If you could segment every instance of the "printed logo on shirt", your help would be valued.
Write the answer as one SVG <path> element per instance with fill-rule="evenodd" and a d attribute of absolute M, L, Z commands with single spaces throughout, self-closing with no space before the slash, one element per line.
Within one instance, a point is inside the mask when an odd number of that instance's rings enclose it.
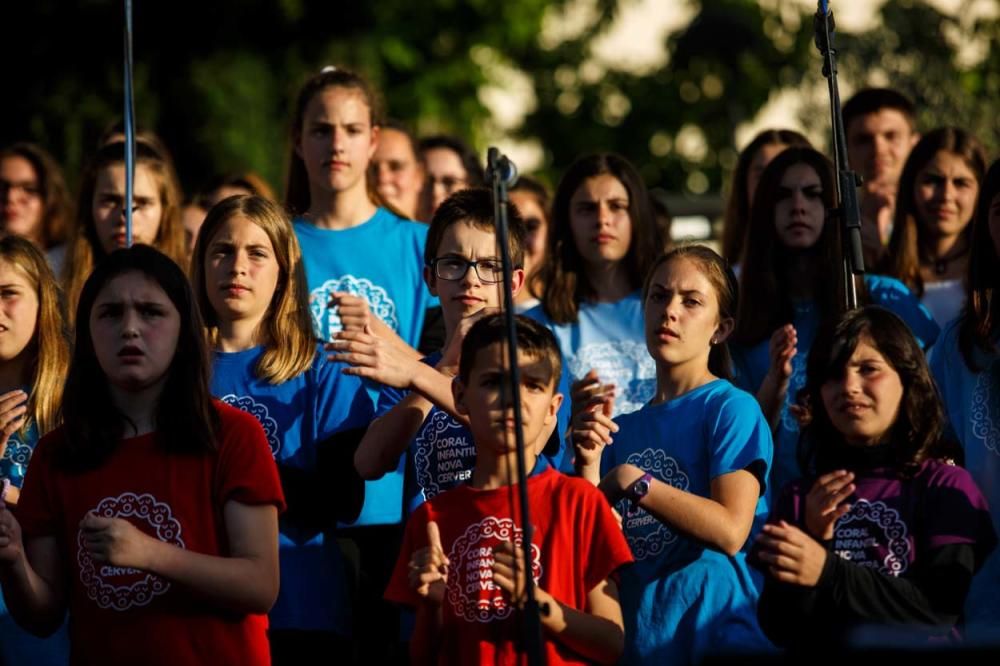
<path fill-rule="evenodd" d="M 797 353 L 792 360 L 792 372 L 781 413 L 781 423 L 783 428 L 790 433 L 796 433 L 800 430 L 798 421 L 789 408 L 796 403 L 798 392 L 805 386 L 807 355 L 803 353 Z"/>
<path fill-rule="evenodd" d="M 83 530 L 78 533 L 78 562 L 80 579 L 89 599 L 102 609 L 120 611 L 148 605 L 156 597 L 165 594 L 170 588 L 169 582 L 151 573 L 126 567 L 119 567 L 94 562 L 83 544 Z M 181 524 L 173 515 L 169 505 L 158 501 L 151 494 L 124 493 L 118 496 L 102 499 L 92 512 L 101 517 L 126 519 L 142 531 L 164 542 L 184 549 L 185 545 L 181 537 Z"/>
<path fill-rule="evenodd" d="M 24 443 L 15 432 L 8 439 L 3 455 L 0 459 L 0 477 L 10 479 L 13 485 L 20 487 L 27 466 L 33 451 L 31 447 Z"/>
<path fill-rule="evenodd" d="M 238 396 L 233 393 L 222 397 L 222 401 L 255 417 L 264 429 L 272 455 L 276 458 L 281 448 L 281 441 L 278 431 L 278 425 L 275 419 L 270 416 L 268 408 L 263 404 L 248 396 Z"/>
<path fill-rule="evenodd" d="M 859 565 L 875 569 L 886 575 L 898 576 L 907 570 L 911 548 L 907 527 L 897 510 L 891 508 L 881 501 L 870 502 L 862 499 L 855 502 L 849 512 L 838 520 L 834 528 L 833 550 L 841 558 Z"/>
<path fill-rule="evenodd" d="M 445 490 L 470 479 L 476 455 L 476 449 L 466 430 L 447 413 L 438 409 L 433 409 L 427 424 L 420 431 L 414 442 L 415 446 L 413 459 L 417 483 L 426 499 L 430 499 Z"/>
<path fill-rule="evenodd" d="M 660 556 L 668 546 L 677 540 L 677 534 L 662 522 L 640 507 L 633 508 L 630 500 L 622 500 L 615 508 L 623 518 L 623 529 L 634 558 L 638 561 Z M 628 456 L 626 463 L 636 466 L 652 475 L 658 480 L 686 492 L 690 486 L 689 477 L 681 468 L 678 462 L 661 449 L 648 448 Z"/>
<path fill-rule="evenodd" d="M 613 416 L 635 412 L 653 397 L 656 385 L 656 375 L 655 364 L 644 343 L 626 340 L 586 345 L 581 346 L 576 355 L 569 356 L 567 360 L 569 374 L 575 380 L 581 378 L 592 368 L 597 372 L 603 383 L 615 383 L 616 390 Z"/>
<path fill-rule="evenodd" d="M 997 369 L 1000 362 L 994 362 L 990 367 L 979 373 L 972 395 L 970 410 L 971 426 L 973 437 L 983 442 L 984 446 L 995 454 L 1000 455 L 1000 424 L 994 421 L 994 412 L 1000 400 L 1000 388 L 997 381 L 998 374 Z"/>
<path fill-rule="evenodd" d="M 371 313 L 379 318 L 394 331 L 399 332 L 399 324 L 396 305 L 384 288 L 365 278 L 360 278 L 350 275 L 344 276 L 326 281 L 323 285 L 311 290 L 310 307 L 316 336 L 321 340 L 330 340 L 334 334 L 344 329 L 336 308 L 328 307 L 334 292 L 345 292 L 362 297 L 367 301 Z"/>
<path fill-rule="evenodd" d="M 513 610 L 500 587 L 493 583 L 494 547 L 502 542 L 513 542 L 519 549 L 523 542 L 523 531 L 508 518 L 489 517 L 470 526 L 453 544 L 449 553 L 450 568 L 446 591 L 447 599 L 457 616 L 469 622 L 487 623 L 509 617 Z M 531 549 L 532 557 L 531 568 L 534 581 L 538 583 L 542 574 L 539 547 L 533 543 Z"/>

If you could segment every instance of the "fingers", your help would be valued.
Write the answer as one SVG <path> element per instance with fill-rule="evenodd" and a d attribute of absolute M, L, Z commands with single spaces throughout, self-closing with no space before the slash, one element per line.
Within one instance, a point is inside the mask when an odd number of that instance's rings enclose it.
<path fill-rule="evenodd" d="M 450 564 L 449 559 L 444 554 L 444 550 L 441 542 L 440 533 L 438 525 L 435 521 L 431 520 L 427 524 L 426 530 L 428 539 L 428 543 L 433 552 L 439 555 L 441 560 L 445 565 Z"/>
<path fill-rule="evenodd" d="M 0 394 L 0 414 L 21 404 L 26 402 L 28 397 L 26 392 L 19 389 Z"/>
<path fill-rule="evenodd" d="M 111 526 L 114 519 L 101 517 L 92 512 L 87 512 L 80 523 L 80 528 L 86 532 L 90 532 L 104 530 Z"/>

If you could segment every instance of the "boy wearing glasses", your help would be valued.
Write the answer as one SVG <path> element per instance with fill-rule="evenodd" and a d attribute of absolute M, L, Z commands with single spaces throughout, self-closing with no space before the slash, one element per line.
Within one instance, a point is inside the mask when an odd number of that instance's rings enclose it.
<path fill-rule="evenodd" d="M 405 356 L 367 331 L 338 333 L 334 359 L 352 364 L 348 372 L 382 383 L 376 416 L 356 451 L 355 466 L 363 478 L 376 479 L 397 467 L 400 455 L 407 454 L 404 499 L 407 514 L 436 495 L 469 480 L 477 455 L 466 417 L 457 413 L 450 384 L 458 369 L 462 341 L 473 324 L 486 315 L 498 312 L 503 304 L 502 266 L 495 231 L 492 195 L 487 188 L 472 188 L 454 193 L 440 205 L 430 224 L 425 251 L 424 277 L 431 292 L 440 299 L 445 329 L 444 349 L 418 361 Z M 523 285 L 524 222 L 514 206 L 509 207 L 509 248 L 512 265 L 512 291 L 516 295 Z M 561 456 L 557 453 L 551 460 L 557 467 Z"/>

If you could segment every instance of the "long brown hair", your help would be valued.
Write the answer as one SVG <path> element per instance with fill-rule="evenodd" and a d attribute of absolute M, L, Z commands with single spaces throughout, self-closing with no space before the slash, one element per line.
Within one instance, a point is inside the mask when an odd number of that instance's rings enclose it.
<path fill-rule="evenodd" d="M 881 271 L 899 279 L 918 297 L 923 295 L 924 283 L 920 273 L 921 256 L 924 250 L 927 231 L 924 222 L 917 218 L 915 195 L 917 175 L 939 152 L 944 151 L 959 156 L 975 176 L 978 184 L 982 184 L 986 168 L 986 157 L 980 143 L 971 135 L 959 128 L 942 127 L 925 134 L 913 149 L 906 162 L 900 178 L 896 200 L 892 233 Z M 971 223 L 962 231 L 967 240 L 971 240 Z"/>
<path fill-rule="evenodd" d="M 38 308 L 35 332 L 30 344 L 33 354 L 23 382 L 30 387 L 24 429 L 35 423 L 39 435 L 43 435 L 58 425 L 58 411 L 62 401 L 63 386 L 70 355 L 69 344 L 69 335 L 64 314 L 62 293 L 46 258 L 38 248 L 28 240 L 11 235 L 0 237 L 0 259 L 11 264 L 21 271 L 35 290 L 38 302 Z"/>
<path fill-rule="evenodd" d="M 236 216 L 244 217 L 260 227 L 267 235 L 272 245 L 279 268 L 279 277 L 268 312 L 258 326 L 257 332 L 264 345 L 264 351 L 255 368 L 256 376 L 273 384 L 280 384 L 301 374 L 310 368 L 316 354 L 316 340 L 313 334 L 309 308 L 307 284 L 298 241 L 287 215 L 274 203 L 258 195 L 239 195 L 224 199 L 210 210 L 199 232 L 194 251 L 191 269 L 192 287 L 207 330 L 209 342 L 214 345 L 217 341 L 219 318 L 208 297 L 205 278 L 205 262 L 211 241 L 224 223 Z"/>
<path fill-rule="evenodd" d="M 29 162 L 35 173 L 43 206 L 40 224 L 42 247 L 48 249 L 65 242 L 73 212 L 71 198 L 61 169 L 53 157 L 38 145 L 26 142 L 20 142 L 11 145 L 0 151 L 0 161 L 12 157 L 19 157 Z"/>
<path fill-rule="evenodd" d="M 1000 159 L 993 163 L 982 182 L 971 232 L 972 245 L 967 277 L 967 299 L 965 309 L 960 320 L 958 335 L 959 347 L 968 368 L 975 373 L 983 369 L 976 357 L 978 352 L 993 354 L 998 350 L 995 341 L 997 332 L 1000 328 L 1000 259 L 989 226 L 990 210 L 993 201 L 1000 193 Z"/>
<path fill-rule="evenodd" d="M 615 177 L 625 188 L 629 195 L 628 212 L 632 227 L 631 244 L 623 260 L 632 290 L 640 288 L 655 257 L 662 247 L 659 231 L 650 208 L 648 193 L 639 172 L 623 157 L 610 153 L 598 153 L 581 158 L 571 165 L 562 178 L 555 193 L 549 231 L 549 259 L 541 270 L 539 279 L 544 288 L 541 297 L 543 310 L 553 322 L 561 324 L 576 322 L 580 304 L 595 298 L 595 292 L 587 277 L 585 264 L 577 249 L 572 230 L 570 204 L 571 198 L 586 179 L 606 174 Z"/>
<path fill-rule="evenodd" d="M 93 212 L 93 202 L 98 176 L 102 170 L 116 164 L 125 163 L 125 143 L 115 142 L 102 147 L 84 170 L 78 200 L 76 221 L 69 243 L 63 275 L 69 314 L 73 316 L 83 285 L 95 267 L 106 255 L 101 242 L 97 237 Z M 181 195 L 172 164 L 149 144 L 139 141 L 136 144 L 136 167 L 141 166 L 147 168 L 157 182 L 162 211 L 154 246 L 180 266 L 187 268 L 187 243 L 181 219 Z"/>

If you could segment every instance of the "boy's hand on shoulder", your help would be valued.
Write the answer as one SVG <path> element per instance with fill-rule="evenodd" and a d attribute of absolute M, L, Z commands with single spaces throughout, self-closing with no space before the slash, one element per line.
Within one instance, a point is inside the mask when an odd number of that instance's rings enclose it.
<path fill-rule="evenodd" d="M 329 360 L 348 364 L 350 367 L 344 369 L 343 373 L 373 380 L 382 384 L 401 389 L 409 389 L 414 375 L 412 364 L 418 361 L 395 345 L 374 333 L 369 325 L 360 331 L 344 330 L 335 334 L 333 341 L 323 345 Z"/>
<path fill-rule="evenodd" d="M 409 580 L 411 588 L 426 601 L 435 605 L 440 605 L 443 600 L 447 583 L 448 569 L 450 563 L 442 548 L 438 526 L 433 520 L 427 523 L 428 546 L 414 552 L 411 557 L 409 565 Z"/>
<path fill-rule="evenodd" d="M 449 374 L 457 374 L 462 344 L 468 332 L 474 324 L 484 317 L 500 313 L 502 309 L 495 307 L 486 307 L 473 314 L 460 320 L 447 346 L 443 351 L 441 359 L 437 366 L 438 369 Z"/>

